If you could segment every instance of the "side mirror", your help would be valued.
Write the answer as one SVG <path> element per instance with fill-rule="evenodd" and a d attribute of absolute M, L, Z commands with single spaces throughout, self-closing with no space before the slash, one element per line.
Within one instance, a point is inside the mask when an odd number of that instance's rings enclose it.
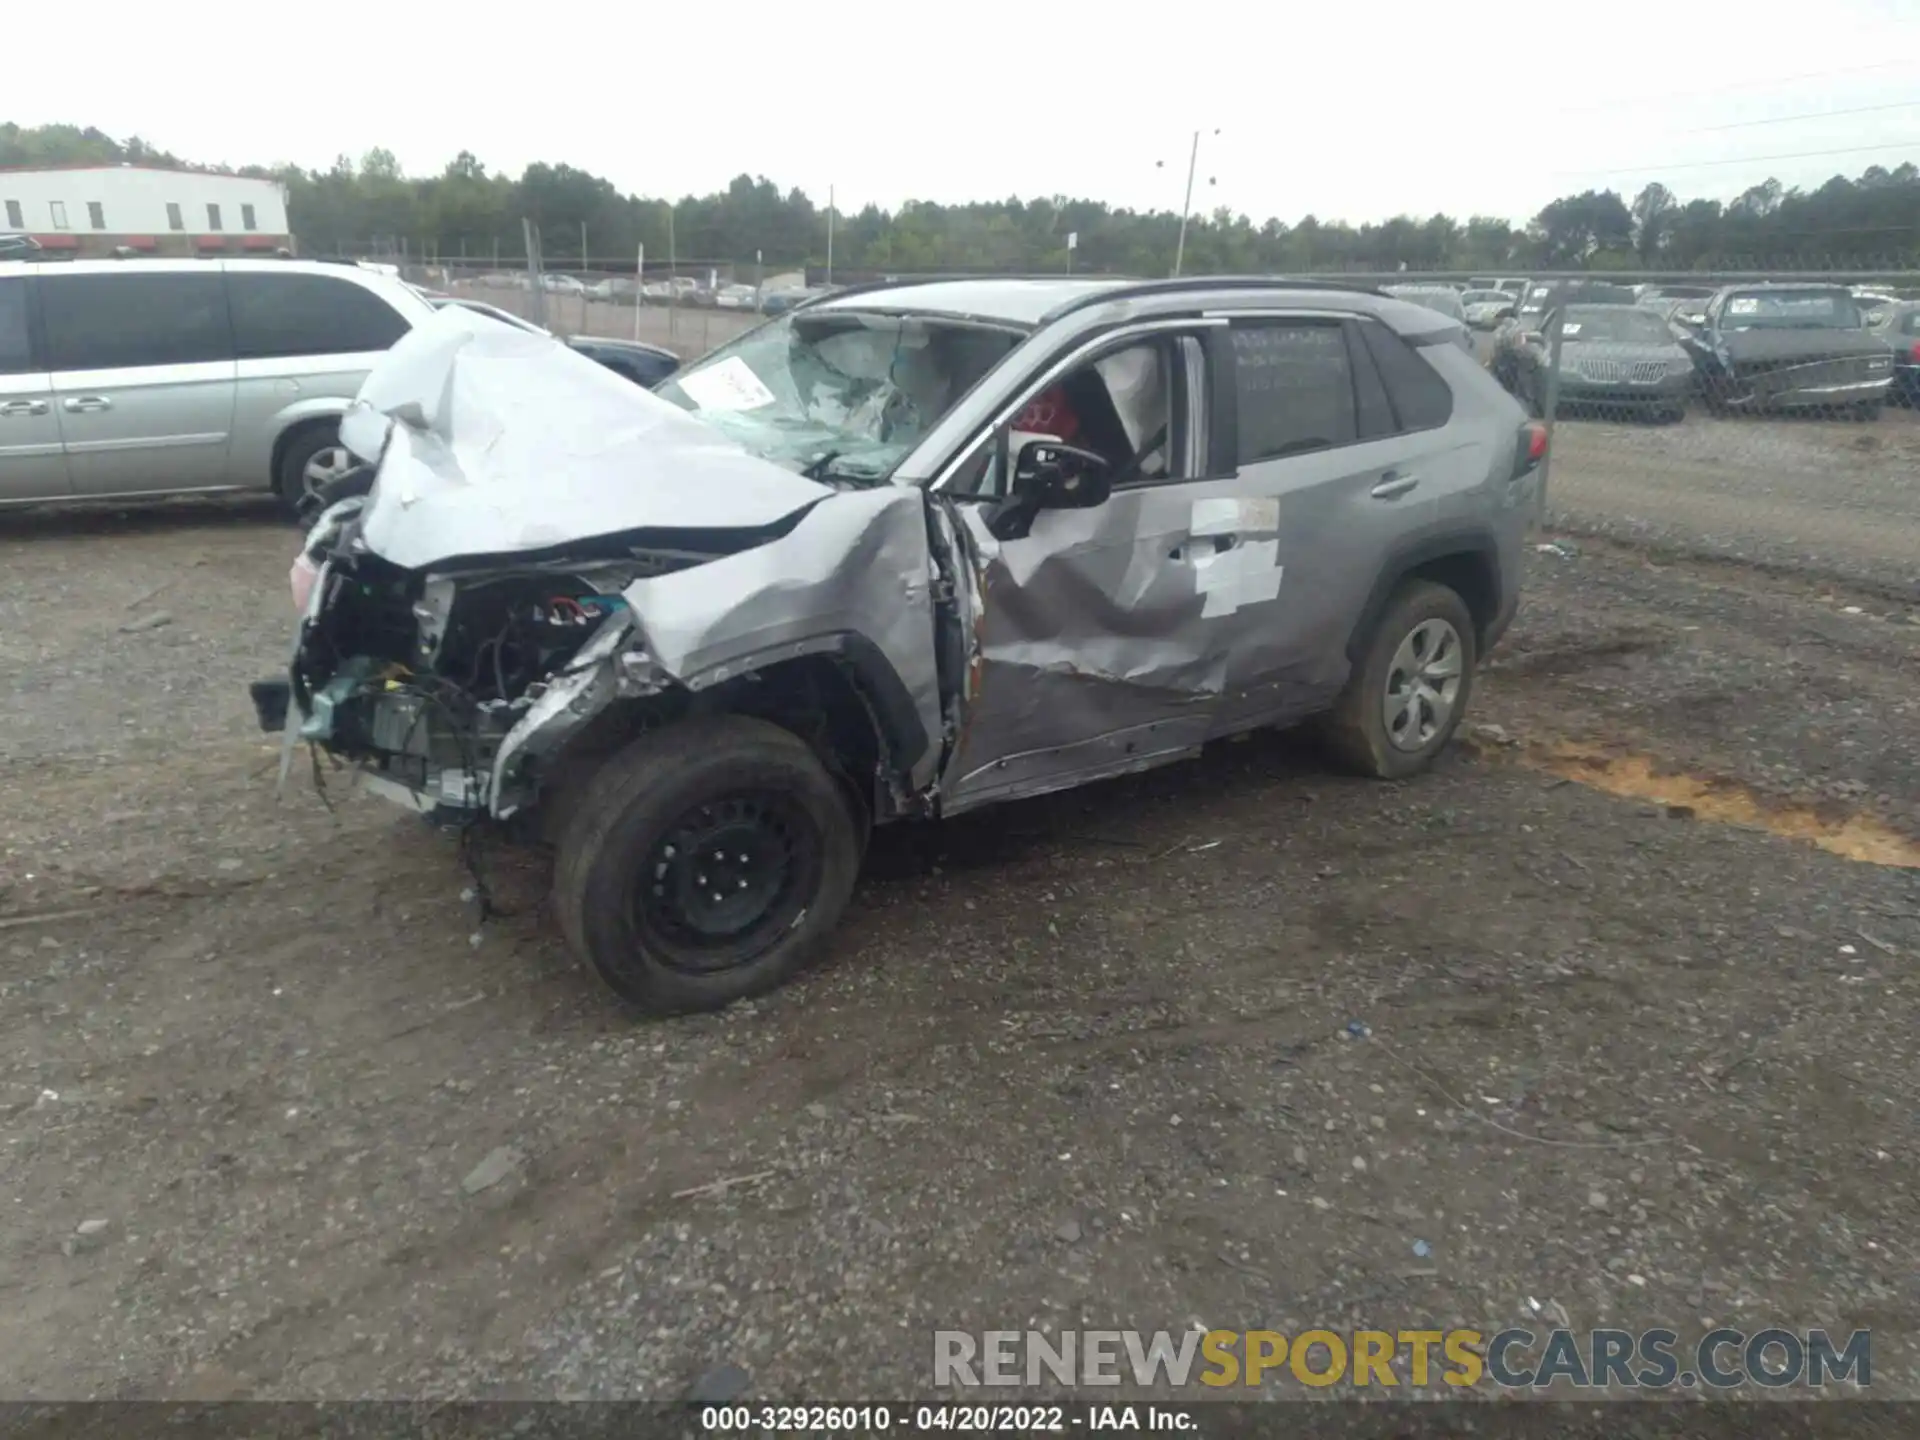
<path fill-rule="evenodd" d="M 1029 440 L 1018 453 L 1007 500 L 993 511 L 988 529 L 1002 541 L 1025 538 L 1035 517 L 1044 510 L 1093 508 L 1105 503 L 1111 494 L 1111 467 L 1106 458 L 1098 453 L 1052 440 Z"/>
<path fill-rule="evenodd" d="M 1034 510 L 1095 508 L 1105 503 L 1111 495 L 1111 466 L 1103 454 L 1051 440 L 1031 440 L 1022 447 L 1015 462 L 1011 497 Z"/>
<path fill-rule="evenodd" d="M 1705 312 L 1700 311 L 1677 311 L 1672 318 L 1679 323 L 1692 328 L 1697 328 L 1705 324 L 1706 320 Z"/>

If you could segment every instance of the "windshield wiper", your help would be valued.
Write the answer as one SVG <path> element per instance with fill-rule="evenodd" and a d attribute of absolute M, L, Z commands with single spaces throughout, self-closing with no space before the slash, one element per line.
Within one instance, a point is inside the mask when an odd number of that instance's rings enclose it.
<path fill-rule="evenodd" d="M 801 468 L 798 473 L 803 477 L 817 482 L 827 480 L 832 464 L 845 452 L 838 450 L 829 450 L 821 454 Z"/>

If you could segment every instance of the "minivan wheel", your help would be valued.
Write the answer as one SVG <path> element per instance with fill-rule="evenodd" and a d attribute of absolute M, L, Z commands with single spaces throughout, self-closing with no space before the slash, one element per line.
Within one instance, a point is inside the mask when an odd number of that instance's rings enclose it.
<path fill-rule="evenodd" d="M 275 483 L 277 493 L 298 518 L 316 511 L 323 490 L 355 468 L 353 456 L 340 441 L 336 427 L 329 423 L 313 425 L 295 436 L 284 450 Z"/>
<path fill-rule="evenodd" d="M 840 785 L 805 741 L 776 725 L 740 715 L 652 730 L 604 761 L 560 842 L 554 882 L 557 917 L 573 951 L 624 1001 L 653 1015 L 712 1010 L 779 985 L 813 958 L 837 923 L 855 883 L 861 857 L 860 830 Z"/>
<path fill-rule="evenodd" d="M 1395 591 L 1335 706 L 1324 721 L 1322 731 L 1335 757 L 1359 773 L 1382 779 L 1402 779 L 1424 770 L 1445 746 L 1462 720 L 1470 697 L 1477 658 L 1473 618 L 1461 598 L 1451 589 L 1426 581 L 1406 581 Z"/>

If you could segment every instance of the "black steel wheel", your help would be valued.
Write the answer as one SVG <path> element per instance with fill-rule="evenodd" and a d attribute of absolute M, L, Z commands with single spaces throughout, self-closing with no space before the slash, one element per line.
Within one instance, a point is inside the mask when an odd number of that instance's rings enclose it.
<path fill-rule="evenodd" d="M 713 973 L 746 962 L 800 913 L 817 885 L 822 862 L 820 833 L 804 810 L 782 791 L 743 791 L 698 804 L 671 823 L 636 875 L 631 899 L 634 924 L 643 944 L 656 949 L 665 965 L 693 974 Z"/>
<path fill-rule="evenodd" d="M 804 740 L 773 724 L 743 716 L 724 716 L 647 732 L 601 764 L 560 840 L 555 876 L 555 910 L 572 949 L 624 1000 L 647 1012 L 662 1014 L 714 1009 L 781 984 L 819 952 L 851 893 L 860 862 L 863 832 L 840 784 Z"/>

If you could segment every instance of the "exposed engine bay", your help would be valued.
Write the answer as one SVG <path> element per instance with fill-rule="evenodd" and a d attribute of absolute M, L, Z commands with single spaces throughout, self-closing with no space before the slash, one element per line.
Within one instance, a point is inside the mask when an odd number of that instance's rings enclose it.
<path fill-rule="evenodd" d="M 491 806 L 490 780 L 503 741 L 596 636 L 625 636 L 632 622 L 622 589 L 641 576 L 663 574 L 714 558 L 708 553 L 670 551 L 630 555 L 627 559 L 425 574 L 401 569 L 353 544 L 362 502 L 354 499 L 335 507 L 312 535 L 301 563 L 315 571 L 316 585 L 291 671 L 292 693 L 302 717 L 297 738 L 362 764 L 375 787 L 407 791 L 416 809 L 478 811 Z"/>
<path fill-rule="evenodd" d="M 595 764 L 654 726 L 706 713 L 754 716 L 808 739 L 866 814 L 925 811 L 956 729 L 934 648 L 935 612 L 956 602 L 949 530 L 917 487 L 817 480 L 750 452 L 703 419 L 634 387 L 555 343 L 467 315 L 441 314 L 394 345 L 339 425 L 342 443 L 368 470 L 356 492 L 329 498 L 288 578 L 301 622 L 287 678 L 251 687 L 262 726 L 283 734 L 283 783 L 298 748 L 354 769 L 365 787 L 419 812 L 454 821 L 566 812 Z"/>

